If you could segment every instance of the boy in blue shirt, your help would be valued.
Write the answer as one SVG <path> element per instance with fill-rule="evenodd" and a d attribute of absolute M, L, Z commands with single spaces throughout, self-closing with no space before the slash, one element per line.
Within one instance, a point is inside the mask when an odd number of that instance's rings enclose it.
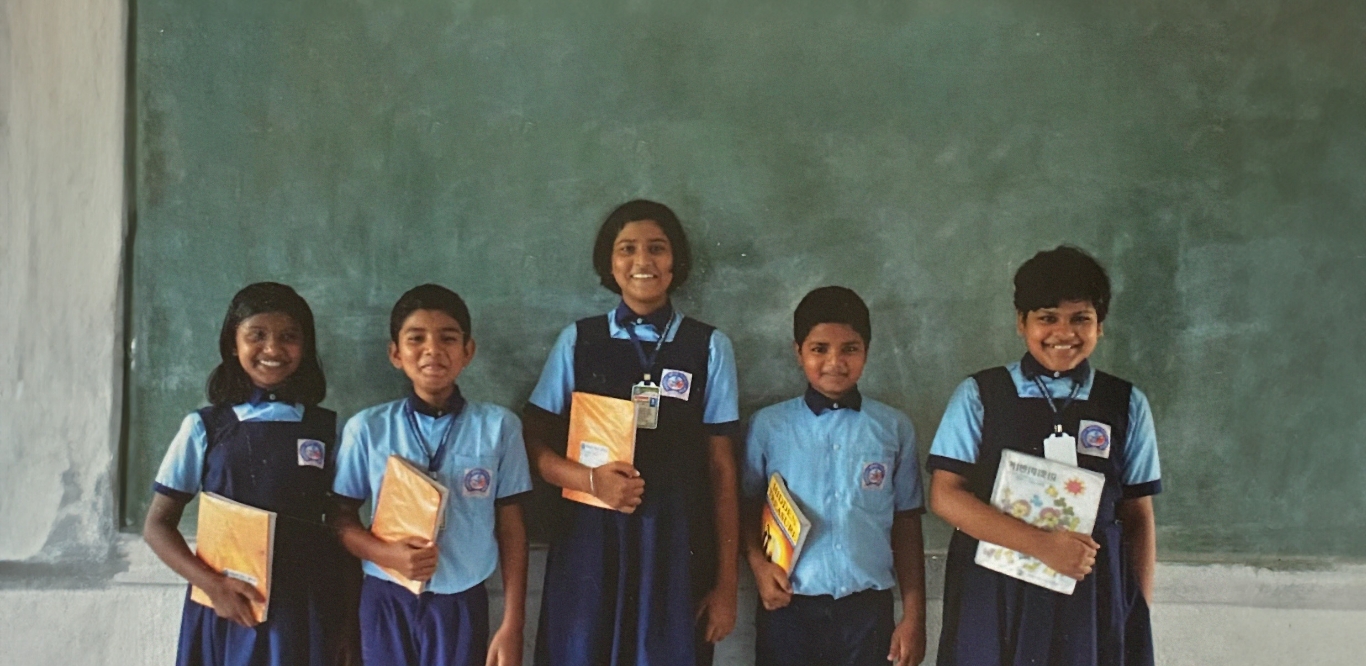
<path fill-rule="evenodd" d="M 505 407 L 464 400 L 455 381 L 476 352 L 467 308 L 461 297 L 447 289 L 431 284 L 413 288 L 400 298 L 391 312 L 389 358 L 413 382 L 407 398 L 367 408 L 350 419 L 343 430 L 333 491 L 339 503 L 335 526 L 346 549 L 365 562 L 360 604 L 362 656 L 369 665 L 416 664 L 447 666 L 521 665 L 528 544 L 519 499 L 532 489 L 519 420 Z M 444 524 L 434 543 L 416 537 L 388 543 L 372 535 L 357 517 L 360 505 L 376 498 L 390 454 L 401 456 L 421 467 L 449 489 Z M 484 582 L 500 564 L 505 595 L 503 623 L 489 643 L 488 602 Z M 380 566 L 391 568 L 410 578 L 427 582 L 423 594 L 415 595 L 394 581 Z"/>
<path fill-rule="evenodd" d="M 857 385 L 866 361 L 871 332 L 868 307 L 853 290 L 834 286 L 816 289 L 805 296 L 794 313 L 794 349 L 809 384 L 804 395 L 763 409 L 752 418 L 742 473 L 746 505 L 746 555 L 755 576 L 762 604 L 757 616 L 756 663 L 760 665 L 917 665 L 925 654 L 923 541 L 920 520 L 924 502 L 912 423 L 903 413 L 860 394 Z M 760 543 L 759 521 L 769 476 L 777 472 L 813 526 L 791 576 L 767 559 Z M 904 618 L 894 624 L 892 588 L 900 585 Z"/>

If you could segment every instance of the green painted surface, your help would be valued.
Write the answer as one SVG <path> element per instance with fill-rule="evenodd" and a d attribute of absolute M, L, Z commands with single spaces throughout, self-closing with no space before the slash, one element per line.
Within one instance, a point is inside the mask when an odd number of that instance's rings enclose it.
<path fill-rule="evenodd" d="M 790 310 L 807 289 L 834 282 L 856 288 L 872 306 L 875 332 L 864 389 L 911 414 L 926 450 L 951 389 L 971 371 L 1019 357 L 1009 293 L 1011 272 L 1033 252 L 1066 241 L 1092 250 L 1111 270 L 1118 295 L 1096 360 L 1147 391 L 1156 415 L 1167 492 L 1156 500 L 1163 555 L 1366 557 L 1366 331 L 1366 8 L 1354 2 L 1128 3 L 1116 10 L 1059 2 L 859 2 L 840 9 L 734 2 L 234 2 L 140 0 L 136 16 L 136 192 L 127 521 L 139 524 L 155 469 L 182 416 L 200 404 L 223 312 L 236 288 L 267 278 L 293 284 L 315 307 L 332 408 L 343 414 L 400 395 L 404 383 L 384 358 L 388 309 L 403 289 L 431 280 L 453 287 L 470 301 L 480 353 L 461 381 L 467 396 L 519 408 L 561 326 L 614 305 L 591 271 L 588 253 L 595 228 L 611 206 L 638 195 L 665 201 L 683 216 L 700 260 L 692 282 L 677 295 L 683 309 L 725 330 L 735 340 L 745 413 L 802 390 L 790 349 Z M 930 546 L 942 546 L 948 531 L 932 519 Z"/>

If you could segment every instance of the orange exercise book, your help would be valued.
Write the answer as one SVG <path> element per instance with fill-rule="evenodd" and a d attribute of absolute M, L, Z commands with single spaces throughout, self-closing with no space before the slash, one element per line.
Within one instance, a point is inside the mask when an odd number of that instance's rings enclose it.
<path fill-rule="evenodd" d="M 256 588 L 266 600 L 260 603 L 252 602 L 253 614 L 257 622 L 264 622 L 268 615 L 276 513 L 249 506 L 209 492 L 200 493 L 196 542 L 196 555 L 213 569 L 229 577 L 246 582 Z M 199 587 L 192 587 L 191 600 L 212 608 L 211 597 Z"/>
<path fill-rule="evenodd" d="M 446 488 L 413 463 L 397 455 L 389 455 L 377 497 L 371 527 L 372 534 L 383 541 L 392 542 L 408 537 L 416 536 L 435 542 L 444 521 L 448 492 Z M 397 582 L 416 594 L 420 594 L 426 583 L 409 579 L 394 570 L 380 566 Z"/>
<path fill-rule="evenodd" d="M 575 391 L 571 397 L 571 405 L 566 457 L 591 468 L 615 461 L 634 462 L 636 428 L 635 423 L 635 404 L 631 401 Z M 612 508 L 591 494 L 564 488 L 562 494 L 565 498 L 593 506 L 608 509 Z"/>

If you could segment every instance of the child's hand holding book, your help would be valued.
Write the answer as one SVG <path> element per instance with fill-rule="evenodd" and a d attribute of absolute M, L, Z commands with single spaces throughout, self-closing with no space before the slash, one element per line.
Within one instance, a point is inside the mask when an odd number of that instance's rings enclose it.
<path fill-rule="evenodd" d="M 215 582 L 206 586 L 204 590 L 209 596 L 213 609 L 218 616 L 244 627 L 250 628 L 258 624 L 252 602 L 260 604 L 265 602 L 265 597 L 251 584 L 220 573 L 215 576 Z"/>
<path fill-rule="evenodd" d="M 420 582 L 426 582 L 433 576 L 437 565 L 439 552 L 435 543 L 424 538 L 412 536 L 386 543 L 383 560 L 375 563 L 397 572 L 408 579 Z"/>
<path fill-rule="evenodd" d="M 644 481 L 637 470 L 630 463 L 623 461 L 613 461 L 589 469 L 590 483 L 594 496 L 612 508 L 623 513 L 630 514 L 641 504 L 644 488 Z"/>
<path fill-rule="evenodd" d="M 1079 581 L 1091 572 L 1096 560 L 1096 556 L 1100 546 L 1090 535 L 1061 529 L 1043 532 L 1039 552 L 1033 555 L 1056 572 Z"/>
<path fill-rule="evenodd" d="M 770 561 L 760 553 L 759 558 L 752 558 L 751 567 L 755 574 L 756 584 L 765 609 L 771 611 L 785 607 L 790 603 L 792 596 L 792 590 L 788 574 L 781 566 Z"/>

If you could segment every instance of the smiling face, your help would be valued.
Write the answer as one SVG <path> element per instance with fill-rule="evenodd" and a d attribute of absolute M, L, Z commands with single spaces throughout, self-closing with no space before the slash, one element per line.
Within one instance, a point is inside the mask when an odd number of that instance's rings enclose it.
<path fill-rule="evenodd" d="M 670 241 L 660 226 L 654 220 L 643 220 L 626 223 L 613 241 L 611 266 L 613 276 L 621 292 L 623 300 L 630 309 L 638 314 L 648 314 L 661 307 L 668 301 L 668 291 L 673 279 L 673 253 Z"/>
<path fill-rule="evenodd" d="M 1029 353 L 1042 365 L 1050 371 L 1063 372 L 1073 369 L 1088 357 L 1094 350 L 1103 330 L 1095 309 L 1089 301 L 1066 301 L 1055 307 L 1035 309 L 1017 316 L 1017 331 L 1025 340 Z"/>
<path fill-rule="evenodd" d="M 292 316 L 279 312 L 268 312 L 254 315 L 243 320 L 236 328 L 234 351 L 242 368 L 255 386 L 265 389 L 273 389 L 282 385 L 298 368 L 303 358 L 304 344 L 302 329 Z"/>
<path fill-rule="evenodd" d="M 468 337 L 457 321 L 441 310 L 417 309 L 407 316 L 399 330 L 397 342 L 390 342 L 390 362 L 396 368 L 401 369 L 413 384 L 414 394 L 433 407 L 442 407 L 453 391 L 456 379 L 473 358 L 475 351 L 474 339 Z"/>
<path fill-rule="evenodd" d="M 847 324 L 831 323 L 821 323 L 812 327 L 805 340 L 799 345 L 795 345 L 798 360 L 809 383 L 820 393 L 833 400 L 838 400 L 855 387 L 860 377 L 867 359 L 867 346 L 861 335 Z"/>

